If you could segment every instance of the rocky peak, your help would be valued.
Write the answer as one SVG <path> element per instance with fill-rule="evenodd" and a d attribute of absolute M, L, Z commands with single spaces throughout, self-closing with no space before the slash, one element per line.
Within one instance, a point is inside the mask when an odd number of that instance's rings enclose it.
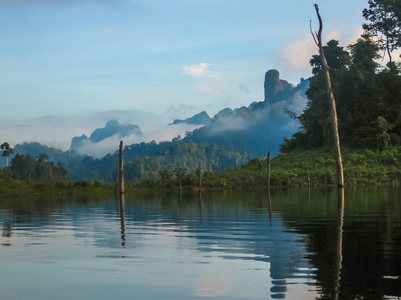
<path fill-rule="evenodd" d="M 269 70 L 265 73 L 264 90 L 264 97 L 265 95 L 264 101 L 266 102 L 270 101 L 274 99 L 276 95 L 280 94 L 280 92 L 294 88 L 291 84 L 284 80 L 280 80 L 280 74 L 277 70 L 273 69 L 270 70 Z"/>

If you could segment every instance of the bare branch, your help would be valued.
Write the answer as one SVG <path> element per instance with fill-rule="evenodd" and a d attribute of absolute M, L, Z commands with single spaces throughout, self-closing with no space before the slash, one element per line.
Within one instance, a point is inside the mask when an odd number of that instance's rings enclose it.
<path fill-rule="evenodd" d="M 321 17 L 319 13 L 319 9 L 317 4 L 314 4 L 316 12 L 318 17 L 319 23 L 319 30 L 318 34 L 317 34 L 320 45 L 321 45 L 321 36 L 323 28 L 323 23 Z"/>
<path fill-rule="evenodd" d="M 316 39 L 315 35 L 312 30 L 311 19 L 310 22 L 310 31 L 316 45 L 319 47 L 318 43 Z"/>
<path fill-rule="evenodd" d="M 320 54 L 322 58 L 322 63 L 324 67 L 328 70 L 330 70 L 330 68 L 327 63 L 327 61 L 325 57 L 324 51 L 322 43 L 322 37 L 323 23 L 321 17 L 319 13 L 319 9 L 317 4 L 314 4 L 317 15 L 319 22 L 319 30 L 317 34 L 316 33 L 317 43 L 318 41 L 317 46 L 318 44 Z"/>

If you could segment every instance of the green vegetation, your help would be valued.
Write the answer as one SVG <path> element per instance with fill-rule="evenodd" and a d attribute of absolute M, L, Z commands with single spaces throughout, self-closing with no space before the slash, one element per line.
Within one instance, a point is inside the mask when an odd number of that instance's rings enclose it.
<path fill-rule="evenodd" d="M 198 191 L 201 173 L 201 186 L 203 190 L 222 189 L 247 189 L 267 186 L 267 160 L 253 159 L 241 168 L 215 172 L 200 170 L 190 172 L 185 168 L 181 168 L 175 171 L 171 171 L 166 168 L 160 171 L 157 178 L 150 178 L 137 181 L 127 181 L 125 191 L 127 193 L 151 190 L 179 190 L 183 190 Z M 294 150 L 289 153 L 281 154 L 271 160 L 271 187 L 300 187 L 326 185 L 335 185 L 335 163 L 332 152 L 327 148 L 316 148 L 305 150 Z M 346 185 L 361 184 L 401 184 L 401 147 L 389 147 L 383 150 L 355 149 L 347 148 L 343 149 L 344 174 Z M 0 169 L 0 193 L 11 193 L 28 194 L 55 191 L 61 193 L 113 193 L 117 192 L 117 184 L 107 183 L 96 181 L 83 180 L 74 182 L 65 178 L 51 181 L 46 179 L 20 180 L 13 178 L 11 167 Z"/>
<path fill-rule="evenodd" d="M 8 166 L 8 156 L 9 158 L 10 154 L 13 154 L 14 150 L 11 148 L 10 147 L 8 143 L 6 142 L 2 144 L 1 143 L 0 148 L 2 151 L 3 152 L 2 155 L 3 156 L 6 158 L 6 166 Z"/>
<path fill-rule="evenodd" d="M 287 154 L 282 154 L 271 160 L 271 185 L 277 187 L 293 187 L 327 185 L 334 185 L 336 181 L 335 164 L 332 152 L 326 148 L 318 148 L 306 150 L 295 150 Z M 388 183 L 397 184 L 401 182 L 401 147 L 390 147 L 386 149 L 374 151 L 366 149 L 355 150 L 348 148 L 343 149 L 344 172 L 345 180 L 348 185 L 357 184 L 373 184 Z M 241 168 L 215 172 L 202 172 L 202 189 L 230 189 L 263 187 L 267 186 L 267 160 L 254 159 Z M 199 171 L 187 173 L 181 169 L 181 173 L 173 172 L 164 169 L 160 174 L 160 180 L 143 180 L 136 184 L 131 184 L 131 188 L 154 189 L 179 189 L 180 175 L 183 189 L 199 190 Z"/>
<path fill-rule="evenodd" d="M 398 0 L 368 0 L 369 8 L 363 10 L 363 15 L 368 22 L 369 23 L 363 25 L 363 28 L 373 36 L 376 37 L 382 49 L 386 51 L 390 61 L 392 61 L 391 52 L 401 47 L 401 2 Z"/>

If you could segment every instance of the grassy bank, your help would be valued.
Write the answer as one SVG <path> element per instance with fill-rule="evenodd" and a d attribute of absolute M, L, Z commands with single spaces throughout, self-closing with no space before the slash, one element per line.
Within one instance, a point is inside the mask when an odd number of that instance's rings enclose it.
<path fill-rule="evenodd" d="M 10 194 L 15 195 L 46 194 L 52 193 L 59 194 L 73 194 L 88 193 L 95 194 L 114 193 L 115 188 L 115 184 L 111 184 L 96 182 L 90 182 L 86 180 L 73 182 L 71 181 L 54 182 L 46 181 L 41 182 L 35 181 L 27 181 L 17 180 L 10 177 L 6 178 L 0 178 L 0 192 L 2 195 L 6 195 Z"/>
<path fill-rule="evenodd" d="M 271 160 L 271 185 L 278 187 L 291 187 L 329 185 L 334 185 L 336 180 L 334 154 L 326 148 L 307 150 L 297 150 L 286 154 L 282 154 Z M 346 185 L 377 184 L 389 183 L 398 184 L 401 180 L 401 148 L 394 147 L 381 151 L 343 149 L 343 160 L 345 181 Z M 254 159 L 238 169 L 232 169 L 216 172 L 203 172 L 202 177 L 202 185 L 205 189 L 222 188 L 250 188 L 267 186 L 267 160 Z M 173 177 L 167 180 L 152 180 L 148 179 L 134 185 L 143 188 L 155 188 L 178 189 L 178 180 Z M 187 175 L 182 181 L 184 188 L 191 189 L 199 187 L 199 172 Z"/>

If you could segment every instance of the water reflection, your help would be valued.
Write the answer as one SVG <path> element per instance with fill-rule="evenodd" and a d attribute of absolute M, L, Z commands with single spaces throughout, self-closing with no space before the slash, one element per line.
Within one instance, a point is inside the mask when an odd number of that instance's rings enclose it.
<path fill-rule="evenodd" d="M 35 274 L 42 272 L 52 286 L 57 287 L 57 282 L 70 283 L 72 279 L 91 283 L 91 287 L 103 292 L 105 296 L 97 298 L 89 291 L 89 298 L 105 299 L 110 296 L 96 280 L 101 278 L 111 286 L 123 287 L 118 293 L 125 290 L 129 296 L 134 290 L 141 299 L 190 299 L 198 297 L 219 296 L 229 299 L 259 299 L 263 298 L 310 299 L 314 298 L 327 299 L 382 298 L 401 295 L 400 277 L 401 273 L 401 219 L 400 190 L 350 190 L 345 191 L 304 189 L 296 191 L 277 190 L 256 192 L 228 191 L 213 193 L 137 195 L 133 198 L 107 199 L 85 198 L 17 199 L 8 202 L 0 199 L 0 222 L 3 226 L 1 244 L 11 246 L 2 248 L 0 259 L 4 272 L 11 275 L 5 281 L 7 299 L 16 278 L 27 278 L 33 282 L 25 286 L 32 286 L 37 283 Z M 347 217 L 344 221 L 344 197 L 347 197 Z M 57 293 L 45 289 L 49 299 Z M 68 277 L 56 271 L 69 269 Z M 120 214 L 116 215 L 115 200 Z M 118 261 L 124 256 L 124 262 Z"/>
<path fill-rule="evenodd" d="M 120 193 L 120 203 L 119 201 L 120 207 L 120 214 L 121 232 L 121 243 L 122 247 L 125 247 L 126 240 L 125 229 L 125 204 L 124 193 Z"/>
<path fill-rule="evenodd" d="M 269 220 L 270 226 L 272 226 L 272 215 L 271 200 L 271 195 L 270 188 L 268 188 L 267 191 L 268 206 Z"/>
<path fill-rule="evenodd" d="M 343 258 L 342 253 L 342 237 L 343 233 L 344 213 L 344 188 L 338 188 L 338 197 L 337 220 L 337 236 L 336 259 L 335 277 L 334 292 L 335 294 L 334 299 L 339 299 L 341 276 L 342 262 Z"/>

